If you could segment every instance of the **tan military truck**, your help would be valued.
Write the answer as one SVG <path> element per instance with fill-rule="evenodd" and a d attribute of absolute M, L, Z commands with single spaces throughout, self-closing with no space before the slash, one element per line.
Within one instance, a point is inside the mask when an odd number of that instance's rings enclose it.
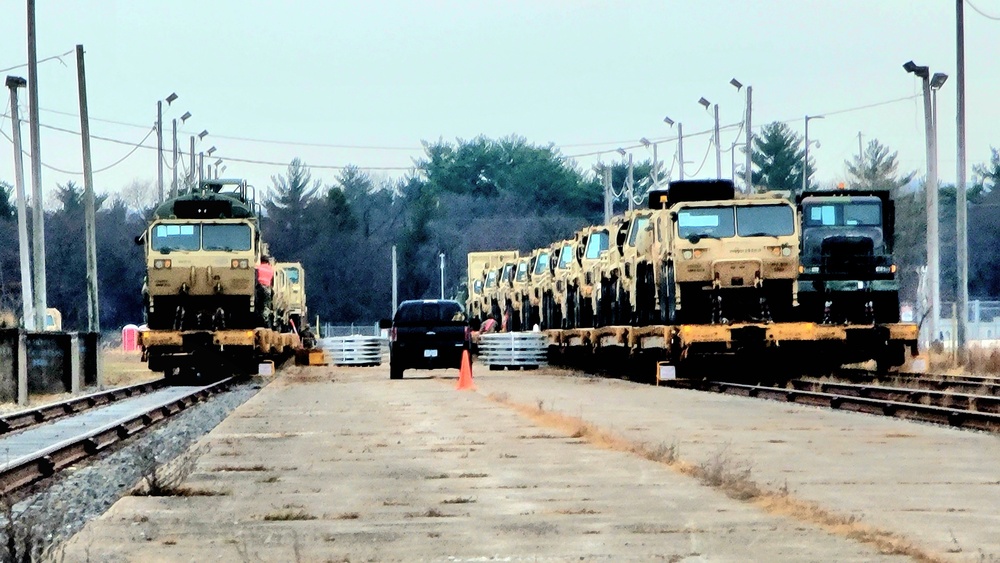
<path fill-rule="evenodd" d="M 522 308 L 526 306 L 529 313 L 528 327 L 533 327 L 536 323 L 541 328 L 556 328 L 549 325 L 546 312 L 547 311 L 545 297 L 547 292 L 551 297 L 554 262 L 551 258 L 553 252 L 551 247 L 544 247 L 532 251 L 530 266 L 531 268 L 529 286 L 527 293 L 527 303 Z"/>
<path fill-rule="evenodd" d="M 500 251 L 470 252 L 467 257 L 468 263 L 467 277 L 468 293 L 466 304 L 466 310 L 470 319 L 477 319 L 481 322 L 485 320 L 488 314 L 494 314 L 498 323 L 500 320 L 498 311 L 492 311 L 492 300 L 496 290 L 497 270 L 503 263 L 518 256 L 518 252 L 514 250 Z M 492 279 L 489 279 L 489 272 L 493 272 Z"/>
<path fill-rule="evenodd" d="M 602 225 L 586 227 L 578 231 L 574 238 L 574 255 L 567 281 L 567 290 L 565 300 L 565 307 L 569 315 L 570 328 L 581 328 L 592 327 L 594 323 L 593 297 L 594 285 L 598 280 L 597 267 L 603 253 L 608 250 L 610 227 Z"/>
<path fill-rule="evenodd" d="M 516 256 L 504 262 L 497 272 L 497 278 L 496 289 L 493 295 L 492 310 L 497 319 L 501 324 L 502 330 L 509 331 L 519 330 L 519 318 L 517 328 L 513 327 L 515 322 L 513 301 L 514 297 L 514 281 L 519 257 Z M 496 316 L 498 310 L 501 316 Z"/>
<path fill-rule="evenodd" d="M 532 267 L 532 255 L 519 257 L 516 264 L 512 284 L 512 298 L 511 302 L 513 310 L 511 330 L 530 330 L 535 322 L 531 312 L 530 299 Z"/>
<path fill-rule="evenodd" d="M 671 183 L 669 199 L 676 202 L 653 215 L 654 235 L 651 240 L 653 262 L 645 280 L 637 286 L 636 299 L 648 301 L 653 293 L 663 323 L 693 323 L 762 322 L 794 320 L 799 259 L 799 228 L 794 205 L 784 197 L 768 195 L 737 199 L 730 182 L 699 182 Z"/>
<path fill-rule="evenodd" d="M 637 271 L 636 265 L 642 262 L 642 253 L 649 250 L 649 243 L 643 244 L 651 229 L 650 222 L 653 212 L 648 209 L 638 209 L 627 213 L 612 223 L 609 249 L 600 260 L 597 266 L 600 281 L 594 288 L 593 306 L 598 326 L 637 324 L 639 320 L 636 314 L 636 307 L 629 297 L 635 294 Z"/>
<path fill-rule="evenodd" d="M 283 332 L 301 332 L 304 323 L 308 323 L 308 315 L 306 305 L 304 270 L 301 263 L 295 262 L 276 263 L 273 269 L 275 273 L 273 299 L 277 328 Z"/>
<path fill-rule="evenodd" d="M 550 266 L 552 270 L 552 277 L 548 287 L 543 289 L 543 301 L 548 303 L 548 307 L 543 309 L 543 313 L 547 319 L 546 327 L 552 329 L 569 327 L 569 312 L 567 295 L 568 289 L 568 281 L 574 260 L 576 240 L 572 239 L 567 239 L 552 245 L 550 255 Z"/>

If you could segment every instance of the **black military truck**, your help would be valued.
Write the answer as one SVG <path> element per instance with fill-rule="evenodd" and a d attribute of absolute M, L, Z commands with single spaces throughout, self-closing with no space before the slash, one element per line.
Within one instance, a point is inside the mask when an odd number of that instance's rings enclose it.
<path fill-rule="evenodd" d="M 796 197 L 801 220 L 801 243 L 798 300 L 802 320 L 830 324 L 878 324 L 898 322 L 900 317 L 899 300 L 899 284 L 896 278 L 896 266 L 893 259 L 894 205 L 888 190 L 841 189 L 837 190 L 808 190 Z"/>

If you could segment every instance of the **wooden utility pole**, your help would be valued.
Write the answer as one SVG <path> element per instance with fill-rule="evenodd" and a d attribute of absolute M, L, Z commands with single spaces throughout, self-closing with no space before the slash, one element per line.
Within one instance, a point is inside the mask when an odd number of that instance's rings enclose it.
<path fill-rule="evenodd" d="M 34 304 L 35 324 L 37 330 L 44 330 L 46 317 L 46 273 L 44 230 L 44 214 L 42 193 L 38 96 L 37 61 L 35 26 L 35 0 L 27 0 L 28 78 L 29 107 L 30 153 L 31 158 L 33 235 Z"/>
<path fill-rule="evenodd" d="M 84 177 L 85 234 L 86 240 L 86 259 L 87 269 L 86 274 L 88 305 L 88 332 L 100 332 L 99 305 L 98 294 L 96 248 L 96 210 L 91 159 L 88 105 L 87 101 L 84 56 L 83 45 L 76 45 L 81 131 Z"/>
<path fill-rule="evenodd" d="M 8 76 L 6 80 L 6 85 L 10 90 L 12 127 L 13 132 L 15 175 L 15 183 L 17 207 L 22 308 L 22 316 L 25 329 L 29 331 L 35 331 L 35 317 L 33 307 L 33 297 L 29 243 L 27 227 L 27 210 L 23 171 L 23 153 L 21 137 L 17 89 L 26 85 L 24 77 Z"/>
<path fill-rule="evenodd" d="M 957 48 L 957 111 L 956 124 L 957 136 L 956 221 L 957 241 L 956 250 L 957 272 L 957 306 L 958 310 L 956 332 L 959 358 L 964 364 L 967 341 L 968 305 L 968 235 L 967 212 L 966 171 L 966 120 L 965 85 L 964 20 L 964 11 L 963 0 L 956 0 Z"/>

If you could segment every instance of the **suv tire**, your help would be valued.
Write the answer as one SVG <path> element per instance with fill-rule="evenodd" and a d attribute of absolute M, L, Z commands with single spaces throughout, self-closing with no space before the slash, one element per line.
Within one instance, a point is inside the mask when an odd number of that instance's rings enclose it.
<path fill-rule="evenodd" d="M 395 380 L 402 379 L 403 377 L 404 368 L 395 364 L 390 363 L 390 379 Z"/>

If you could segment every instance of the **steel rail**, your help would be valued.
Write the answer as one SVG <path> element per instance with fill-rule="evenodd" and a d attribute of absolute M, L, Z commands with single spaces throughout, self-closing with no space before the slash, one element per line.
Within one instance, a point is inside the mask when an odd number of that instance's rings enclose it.
<path fill-rule="evenodd" d="M 967 410 L 899 401 L 802 390 L 711 381 L 672 380 L 670 386 L 759 398 L 772 399 L 842 410 L 887 416 L 964 428 L 971 428 L 993 432 L 1000 432 L 1000 414 Z"/>
<path fill-rule="evenodd" d="M 877 374 L 871 371 L 859 369 L 841 369 L 831 375 L 837 379 L 843 379 L 857 383 L 878 381 L 907 386 L 914 385 L 924 388 L 941 391 L 962 391 L 979 394 L 1000 395 L 1000 378 L 989 376 L 936 374 L 901 372 L 894 374 Z M 814 376 L 805 379 L 818 381 L 822 379 Z"/>
<path fill-rule="evenodd" d="M 162 378 L 152 381 L 98 392 L 7 414 L 0 416 L 0 436 L 25 429 L 72 415 L 97 407 L 140 395 L 165 387 L 168 379 Z"/>
<path fill-rule="evenodd" d="M 230 377 L 207 386 L 198 388 L 188 394 L 139 414 L 130 415 L 108 424 L 82 433 L 74 437 L 49 445 L 34 452 L 0 465 L 0 495 L 6 494 L 39 480 L 53 475 L 57 471 L 104 450 L 110 446 L 131 436 L 227 388 L 234 379 Z"/>
<path fill-rule="evenodd" d="M 869 398 L 968 410 L 1000 414 L 1000 396 L 971 393 L 950 392 L 917 388 L 815 381 L 807 380 L 792 380 L 787 383 L 794 389 L 801 391 L 812 391 L 845 396 Z"/>

